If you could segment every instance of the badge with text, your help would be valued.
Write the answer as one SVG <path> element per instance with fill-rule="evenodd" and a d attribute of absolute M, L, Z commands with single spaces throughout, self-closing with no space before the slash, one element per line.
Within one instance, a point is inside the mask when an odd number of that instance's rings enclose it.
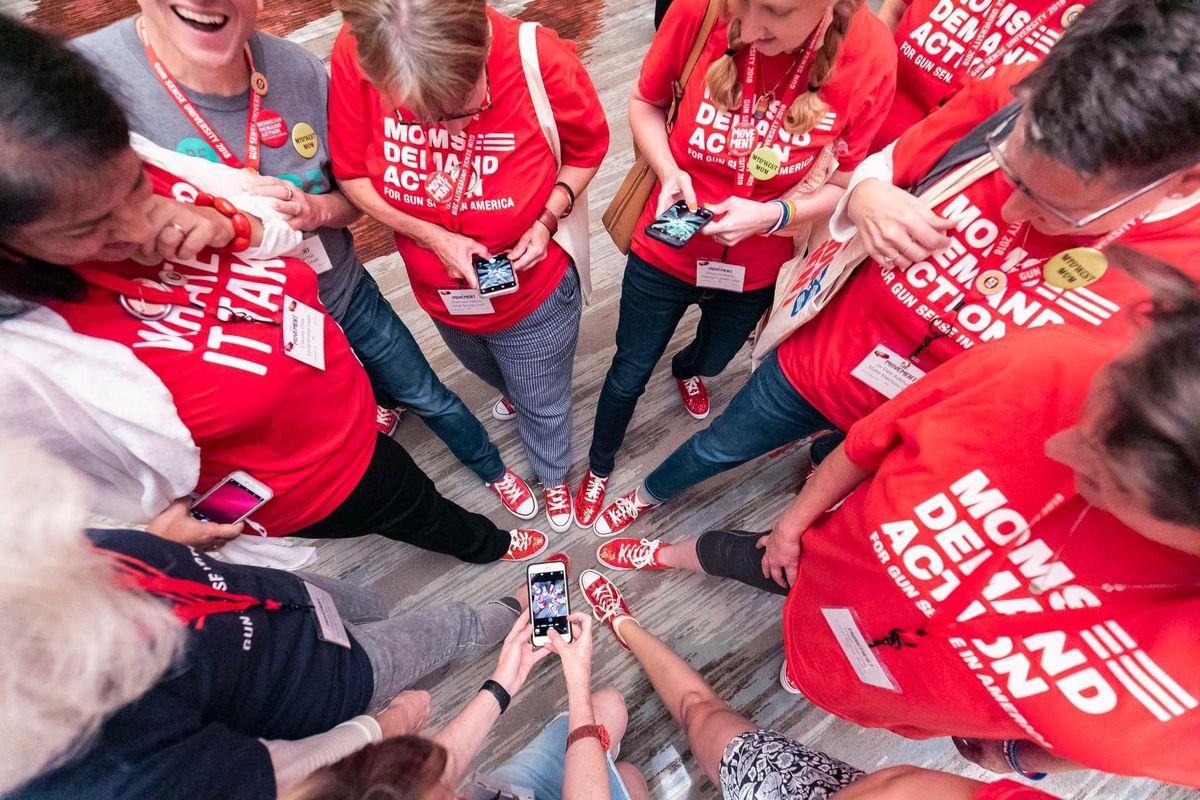
<path fill-rule="evenodd" d="M 455 180 L 449 173 L 442 171 L 434 171 L 427 175 L 425 181 L 425 192 L 437 205 L 446 205 L 453 195 L 455 188 Z"/>
<path fill-rule="evenodd" d="M 757 132 L 755 124 L 740 119 L 731 125 L 727 148 L 729 154 L 740 157 L 751 153 L 754 149 L 757 139 Z"/>
<path fill-rule="evenodd" d="M 326 591 L 304 580 L 304 585 L 312 603 L 316 619 L 319 627 L 318 638 L 322 641 L 328 642 L 349 649 L 351 645 L 346 629 L 332 596 Z"/>
<path fill-rule="evenodd" d="M 280 147 L 288 141 L 289 137 L 287 125 L 283 117 L 277 112 L 271 109 L 262 109 L 257 124 L 261 141 L 264 145 L 274 148 Z"/>
<path fill-rule="evenodd" d="M 294 298 L 285 294 L 283 313 L 283 344 L 285 355 L 321 370 L 325 370 L 324 345 L 324 318 L 321 312 Z"/>
<path fill-rule="evenodd" d="M 697 260 L 697 271 L 696 286 L 703 288 L 709 288 L 739 293 L 744 292 L 745 267 L 738 265 L 700 259 L 702 260 Z"/>
<path fill-rule="evenodd" d="M 439 289 L 438 293 L 450 314 L 457 316 L 482 315 L 495 313 L 491 300 L 480 295 L 479 291 L 475 289 Z"/>
<path fill-rule="evenodd" d="M 895 692 L 900 692 L 899 686 L 871 648 L 858 623 L 852 610 L 847 608 L 822 608 L 822 612 L 834 636 L 859 680 L 868 685 Z"/>
<path fill-rule="evenodd" d="M 1061 18 L 1061 26 L 1065 29 L 1071 25 L 1085 9 L 1084 4 L 1075 4 L 1068 7 L 1063 14 Z"/>
<path fill-rule="evenodd" d="M 781 168 L 781 160 L 777 152 L 771 147 L 764 146 L 756 149 L 749 155 L 747 166 L 750 173 L 757 180 L 763 181 L 772 179 L 778 174 Z"/>
<path fill-rule="evenodd" d="M 1044 266 L 1043 275 L 1045 282 L 1049 285 L 1064 289 L 1071 289 L 1089 286 L 1103 276 L 1108 267 L 1107 257 L 1101 250 L 1090 247 L 1076 247 L 1061 252 L 1050 258 Z"/>
<path fill-rule="evenodd" d="M 118 293 L 117 299 L 122 308 L 130 315 L 138 319 L 146 321 L 156 321 L 166 318 L 170 313 L 173 307 L 167 303 L 155 303 L 143 298 Z M 161 290 L 166 290 L 167 286 L 151 279 L 142 277 L 132 279 L 135 284 Z"/>
<path fill-rule="evenodd" d="M 297 153 L 308 160 L 316 155 L 318 148 L 318 138 L 316 132 L 309 123 L 301 122 L 293 126 L 291 136 L 293 146 Z"/>
<path fill-rule="evenodd" d="M 289 256 L 306 262 L 317 275 L 333 270 L 333 264 L 322 241 L 317 234 L 304 239 L 298 247 L 286 254 Z"/>
<path fill-rule="evenodd" d="M 264 96 L 268 93 L 269 84 L 265 75 L 261 72 L 255 71 L 251 76 L 250 81 L 250 85 L 253 92 L 260 96 Z"/>
<path fill-rule="evenodd" d="M 925 376 L 926 372 L 883 343 L 879 343 L 851 372 L 851 375 L 890 399 Z"/>
<path fill-rule="evenodd" d="M 1006 275 L 1002 270 L 994 269 L 982 271 L 975 282 L 976 289 L 985 296 L 1001 293 L 1006 289 L 1008 280 Z"/>

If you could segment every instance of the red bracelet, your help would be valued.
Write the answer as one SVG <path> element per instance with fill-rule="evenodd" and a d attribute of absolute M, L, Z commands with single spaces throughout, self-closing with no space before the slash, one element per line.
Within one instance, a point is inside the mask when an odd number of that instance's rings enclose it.
<path fill-rule="evenodd" d="M 210 207 L 229 219 L 233 229 L 234 237 L 227 249 L 231 252 L 238 253 L 247 249 L 251 246 L 252 228 L 248 218 L 241 212 L 227 199 L 214 196 L 205 192 L 199 192 L 195 199 L 194 204 L 199 207 Z"/>
<path fill-rule="evenodd" d="M 595 738 L 600 741 L 602 748 L 605 752 L 609 751 L 611 743 L 610 737 L 606 729 L 603 724 L 597 725 L 582 725 L 571 732 L 567 738 L 565 750 L 568 750 L 573 744 L 581 739 L 588 738 Z"/>
<path fill-rule="evenodd" d="M 544 208 L 538 216 L 537 221 L 543 224 L 548 230 L 552 236 L 556 233 L 559 227 L 559 221 L 550 210 Z"/>

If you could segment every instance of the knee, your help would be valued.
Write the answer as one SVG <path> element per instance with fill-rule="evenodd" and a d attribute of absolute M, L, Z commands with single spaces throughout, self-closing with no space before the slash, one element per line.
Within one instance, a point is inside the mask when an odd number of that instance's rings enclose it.
<path fill-rule="evenodd" d="M 598 722 L 604 725 L 614 743 L 621 741 L 627 728 L 628 720 L 628 713 L 624 698 L 620 691 L 612 687 L 607 687 L 594 692 L 591 696 L 594 715 Z"/>
<path fill-rule="evenodd" d="M 649 788 L 645 777 L 637 767 L 627 762 L 619 762 L 615 766 L 617 772 L 625 786 L 631 800 L 649 800 L 650 796 Z"/>
<path fill-rule="evenodd" d="M 632 359 L 624 356 L 618 351 L 607 374 L 604 387 L 606 393 L 619 400 L 629 401 L 638 399 L 644 392 L 652 369 L 646 369 L 643 364 L 634 363 Z"/>
<path fill-rule="evenodd" d="M 698 741 L 706 727 L 716 714 L 729 710 L 728 705 L 706 686 L 704 691 L 698 690 L 686 691 L 680 699 L 680 717 L 681 723 L 691 741 Z"/>

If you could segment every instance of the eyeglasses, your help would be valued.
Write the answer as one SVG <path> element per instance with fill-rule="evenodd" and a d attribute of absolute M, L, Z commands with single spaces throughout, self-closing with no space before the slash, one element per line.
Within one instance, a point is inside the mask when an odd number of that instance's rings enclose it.
<path fill-rule="evenodd" d="M 437 124 L 467 119 L 490 110 L 493 106 L 489 74 L 485 63 L 484 69 L 485 89 L 485 98 L 483 103 L 476 109 L 453 115 L 441 117 L 431 120 L 406 120 L 401 117 L 398 109 L 394 109 L 394 113 L 399 124 L 406 126 L 413 126 Z"/>
<path fill-rule="evenodd" d="M 1157 188 L 1176 175 L 1178 171 L 1169 174 L 1129 194 L 1099 210 L 1078 218 L 1056 207 L 1033 191 L 1026 183 L 1017 176 L 1006 159 L 1002 147 L 1015 129 L 1015 122 L 1023 109 L 1019 106 L 1007 117 L 993 130 L 986 135 L 985 141 L 990 153 L 1009 182 L 1030 200 L 1073 229 L 1081 229 L 1121 207 Z"/>

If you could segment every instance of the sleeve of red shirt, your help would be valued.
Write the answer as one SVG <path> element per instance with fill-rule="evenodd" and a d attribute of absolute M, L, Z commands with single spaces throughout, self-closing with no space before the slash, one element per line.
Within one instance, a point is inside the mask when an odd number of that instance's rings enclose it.
<path fill-rule="evenodd" d="M 676 0 L 670 6 L 657 32 L 643 61 L 638 84 L 638 92 L 641 97 L 654 104 L 664 107 L 669 106 L 673 98 L 673 83 L 678 80 L 693 47 L 707 9 L 707 0 Z"/>
<path fill-rule="evenodd" d="M 1010 780 L 1005 779 L 984 785 L 974 796 L 973 800 L 1058 800 L 1055 796 Z"/>
<path fill-rule="evenodd" d="M 900 136 L 896 143 L 893 158 L 897 170 L 892 181 L 896 186 L 907 187 L 919 181 L 954 144 L 989 116 L 1012 100 L 1012 87 L 1036 67 L 1036 63 L 1000 67 L 991 77 L 967 85 L 940 108 Z"/>
<path fill-rule="evenodd" d="M 563 165 L 585 168 L 600 166 L 607 152 L 609 143 L 609 131 L 603 108 L 589 75 L 579 59 L 572 42 L 562 40 L 554 31 L 543 26 L 537 29 L 537 45 L 543 78 L 560 137 Z"/>
<path fill-rule="evenodd" d="M 329 146 L 335 178 L 350 179 L 368 177 L 366 159 L 370 146 L 374 121 L 371 116 L 378 104 L 376 100 L 377 94 L 361 72 L 357 62 L 356 43 L 347 26 L 343 26 L 334 43 L 331 59 L 331 74 L 328 106 Z"/>
<path fill-rule="evenodd" d="M 896 86 L 896 47 L 891 31 L 864 5 L 858 11 L 853 26 L 863 26 L 864 38 L 863 54 L 855 65 L 861 76 L 853 94 L 855 105 L 849 112 L 847 129 L 842 137 L 847 146 L 847 153 L 839 158 L 839 171 L 852 172 L 869 153 L 870 146 L 887 117 L 893 102 Z"/>

